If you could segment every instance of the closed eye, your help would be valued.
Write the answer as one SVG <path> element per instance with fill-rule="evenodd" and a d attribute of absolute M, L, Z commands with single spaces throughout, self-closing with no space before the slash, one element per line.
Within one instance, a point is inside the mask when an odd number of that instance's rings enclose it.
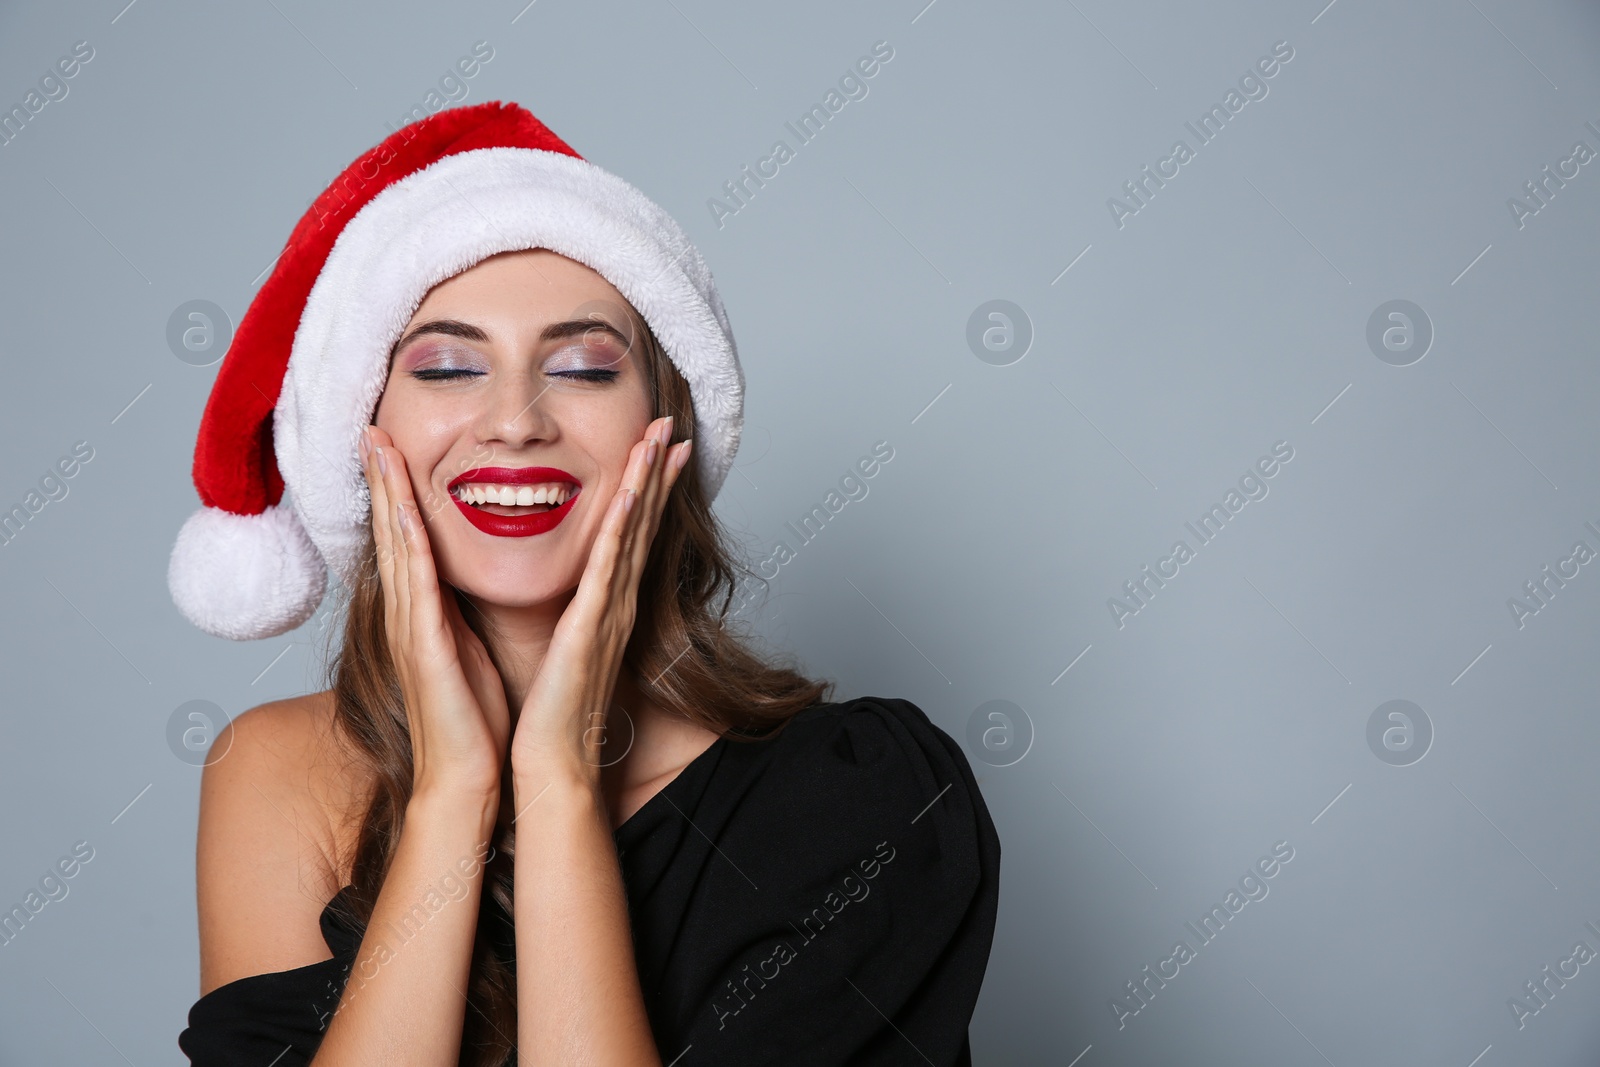
<path fill-rule="evenodd" d="M 552 372 L 552 376 L 602 383 L 614 381 L 620 375 L 619 371 L 606 369 L 584 369 L 570 371 Z"/>
<path fill-rule="evenodd" d="M 413 378 L 423 381 L 448 380 L 468 376 L 481 376 L 483 372 L 457 368 L 425 368 L 410 372 Z"/>
<path fill-rule="evenodd" d="M 421 381 L 437 381 L 482 376 L 483 372 L 468 369 L 450 368 L 425 368 L 410 372 L 412 377 Z M 552 372 L 551 376 L 600 383 L 608 383 L 621 376 L 619 371 L 599 368 L 568 371 Z"/>

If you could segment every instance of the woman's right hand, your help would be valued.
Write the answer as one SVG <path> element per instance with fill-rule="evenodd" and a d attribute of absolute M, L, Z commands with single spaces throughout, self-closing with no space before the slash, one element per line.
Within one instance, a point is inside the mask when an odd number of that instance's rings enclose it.
<path fill-rule="evenodd" d="M 426 530 L 414 498 L 406 462 L 384 430 L 369 425 L 361 438 L 364 471 L 370 491 L 377 564 L 383 589 L 388 646 L 404 700 L 412 742 L 415 794 L 468 794 L 488 800 L 499 796 L 501 771 L 509 745 L 510 720 L 503 682 L 483 644 L 462 616 L 453 592 L 443 596 Z"/>

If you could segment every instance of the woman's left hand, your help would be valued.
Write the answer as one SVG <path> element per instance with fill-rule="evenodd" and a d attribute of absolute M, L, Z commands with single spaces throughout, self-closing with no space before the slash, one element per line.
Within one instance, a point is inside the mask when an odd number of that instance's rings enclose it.
<path fill-rule="evenodd" d="M 668 447 L 673 422 L 670 416 L 651 422 L 644 438 L 633 447 L 618 491 L 607 510 L 574 598 L 564 611 L 518 717 L 510 751 L 513 774 L 545 780 L 553 775 L 578 776 L 585 784 L 598 785 L 605 721 L 636 615 L 638 585 L 668 496 L 689 456 L 692 440 Z"/>

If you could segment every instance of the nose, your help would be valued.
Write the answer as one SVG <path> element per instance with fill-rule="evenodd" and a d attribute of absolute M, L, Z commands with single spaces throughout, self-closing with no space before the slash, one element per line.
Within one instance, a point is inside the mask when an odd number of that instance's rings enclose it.
<path fill-rule="evenodd" d="M 501 445 L 510 451 L 517 451 L 532 443 L 547 443 L 555 438 L 559 428 L 545 399 L 549 387 L 535 367 L 515 374 L 501 376 L 489 393 L 478 426 L 479 438 L 490 445 Z"/>

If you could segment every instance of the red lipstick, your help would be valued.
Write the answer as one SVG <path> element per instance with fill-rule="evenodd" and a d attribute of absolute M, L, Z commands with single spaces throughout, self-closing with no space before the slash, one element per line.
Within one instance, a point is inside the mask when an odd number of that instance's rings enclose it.
<path fill-rule="evenodd" d="M 568 515 L 581 492 L 581 483 L 573 476 L 557 468 L 541 467 L 488 467 L 470 469 L 453 479 L 448 486 L 452 500 L 465 517 L 479 530 L 495 536 L 518 537 L 537 535 L 553 529 Z M 459 484 L 474 483 L 521 485 L 558 482 L 570 484 L 575 490 L 561 505 L 542 511 L 516 515 L 497 514 L 461 500 L 453 491 Z"/>

